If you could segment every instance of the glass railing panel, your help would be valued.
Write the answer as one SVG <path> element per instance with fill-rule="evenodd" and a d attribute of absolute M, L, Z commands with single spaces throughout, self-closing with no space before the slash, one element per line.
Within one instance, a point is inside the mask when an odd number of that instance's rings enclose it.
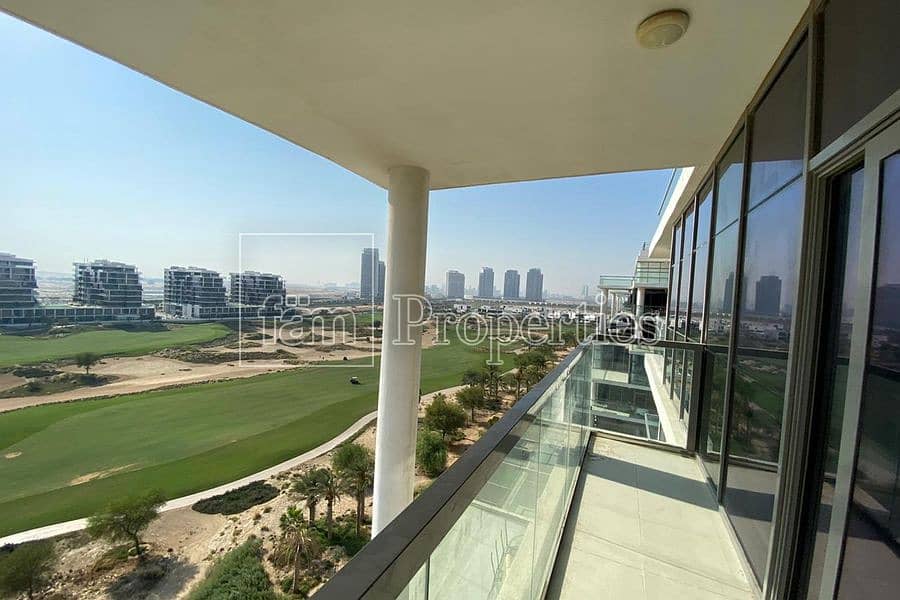
<path fill-rule="evenodd" d="M 318 593 L 324 598 L 352 596 L 348 588 L 365 597 L 400 597 L 423 600 L 504 598 L 529 600 L 541 598 L 549 580 L 578 473 L 590 436 L 591 348 L 582 345 L 555 371 L 554 380 L 538 383 L 537 399 L 523 398 L 519 403 L 528 403 L 508 433 L 497 438 L 492 449 L 473 447 L 467 454 L 486 451 L 503 457 L 479 477 L 477 468 L 466 476 L 480 482 L 468 495 L 471 500 L 459 507 L 458 492 L 436 498 L 441 481 L 453 476 L 453 469 L 466 462 L 466 454 L 406 510 L 414 514 L 423 510 L 417 503 L 437 505 L 436 511 L 416 525 L 413 534 L 397 534 L 390 529 L 405 518 L 403 513 Z M 354 569 L 354 563 L 366 559 L 384 564 L 382 572 L 369 583 L 359 582 L 369 574 L 366 568 Z M 441 533 L 434 534 L 432 526 L 445 508 L 456 515 Z M 393 550 L 388 560 L 383 553 Z M 490 431 L 481 442 L 490 438 Z"/>

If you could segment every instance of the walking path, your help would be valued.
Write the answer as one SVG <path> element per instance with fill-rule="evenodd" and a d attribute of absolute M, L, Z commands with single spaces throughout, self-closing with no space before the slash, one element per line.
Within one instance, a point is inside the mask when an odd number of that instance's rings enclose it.
<path fill-rule="evenodd" d="M 373 411 L 360 419 L 334 438 L 307 452 L 271 467 L 253 474 L 220 486 L 171 500 L 164 504 L 160 511 L 167 511 L 190 506 L 201 500 L 218 495 L 258 480 L 263 480 L 316 458 L 330 451 L 353 437 L 376 419 L 377 411 Z M 16 544 L 53 537 L 82 530 L 87 527 L 87 519 L 83 518 L 33 529 L 0 538 L 0 547 L 7 544 Z"/>

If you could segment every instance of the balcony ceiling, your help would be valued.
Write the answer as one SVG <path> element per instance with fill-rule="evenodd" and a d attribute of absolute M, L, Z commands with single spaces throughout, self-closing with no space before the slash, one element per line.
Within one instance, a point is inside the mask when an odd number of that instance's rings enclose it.
<path fill-rule="evenodd" d="M 0 8 L 330 159 L 380 186 L 386 185 L 389 166 L 411 163 L 431 170 L 433 189 L 708 163 L 746 105 L 804 11 L 808 0 L 554 0 L 459 0 L 439 2 L 416 0 L 273 0 L 265 2 L 194 0 L 0 0 Z M 633 32 L 644 17 L 673 6 L 687 10 L 693 19 L 684 38 L 672 47 L 656 51 L 639 48 Z"/>

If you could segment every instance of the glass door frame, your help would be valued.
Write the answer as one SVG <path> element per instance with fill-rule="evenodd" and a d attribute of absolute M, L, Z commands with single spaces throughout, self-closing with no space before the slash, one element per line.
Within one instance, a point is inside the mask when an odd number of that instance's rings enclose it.
<path fill-rule="evenodd" d="M 867 266 L 859 272 L 850 354 L 848 375 L 832 512 L 826 551 L 820 600 L 828 600 L 834 597 L 838 587 L 857 462 L 863 390 L 865 379 L 866 355 L 871 335 L 871 315 L 875 281 L 882 194 L 882 160 L 900 151 L 900 117 L 864 145 L 864 160 L 862 218 L 860 236 L 859 264 Z"/>

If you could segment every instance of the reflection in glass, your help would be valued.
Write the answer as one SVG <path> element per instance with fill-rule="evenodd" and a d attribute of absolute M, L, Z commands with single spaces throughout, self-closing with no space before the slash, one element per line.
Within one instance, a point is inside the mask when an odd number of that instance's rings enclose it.
<path fill-rule="evenodd" d="M 717 193 L 715 223 L 714 231 L 718 233 L 736 221 L 739 216 L 744 167 L 744 158 L 745 134 L 743 130 L 735 139 L 716 169 L 718 179 L 717 184 Z"/>
<path fill-rule="evenodd" d="M 690 295 L 691 269 L 693 237 L 693 210 L 688 210 L 684 217 L 683 234 L 682 257 L 680 268 L 678 310 L 677 339 L 684 340 L 686 334 L 688 318 L 688 310 Z"/>
<path fill-rule="evenodd" d="M 738 224 L 735 222 L 728 228 L 716 235 L 714 244 L 710 287 L 708 299 L 709 307 L 707 321 L 707 343 L 711 345 L 727 346 L 731 329 L 733 301 L 735 286 L 735 271 L 737 258 Z"/>
<path fill-rule="evenodd" d="M 674 331 L 676 324 L 678 300 L 679 280 L 682 245 L 681 227 L 679 222 L 673 229 L 673 241 L 672 262 L 670 282 L 670 291 L 668 317 L 668 326 L 670 333 L 667 339 L 674 339 Z"/>
<path fill-rule="evenodd" d="M 718 486 L 720 471 L 720 463 L 724 409 L 724 398 L 727 374 L 727 353 L 712 351 L 707 356 L 706 391 L 700 421 L 700 443 L 699 447 L 701 459 L 714 485 Z"/>
<path fill-rule="evenodd" d="M 803 41 L 755 111 L 751 141 L 749 196 L 741 287 L 741 301 L 736 321 L 738 329 L 737 355 L 733 371 L 734 383 L 728 432 L 727 481 L 723 504 L 757 578 L 760 582 L 765 572 L 779 467 L 778 461 L 782 430 L 788 341 L 797 283 L 797 264 L 803 207 L 802 163 L 803 157 L 807 42 Z"/>
<path fill-rule="evenodd" d="M 870 335 L 867 351 L 859 433 L 859 443 L 838 598 L 843 599 L 895 597 L 900 585 L 900 452 L 900 154 L 895 154 L 883 162 L 881 209 Z"/>
<path fill-rule="evenodd" d="M 824 380 L 822 397 L 816 399 L 814 409 L 819 435 L 825 437 L 819 455 L 818 478 L 821 482 L 815 526 L 813 551 L 810 561 L 809 587 L 807 597 L 811 599 L 819 597 L 825 553 L 830 527 L 834 486 L 840 443 L 850 346 L 854 312 L 859 250 L 859 231 L 863 186 L 863 168 L 859 168 L 835 178 L 833 188 L 830 250 L 828 258 L 829 270 L 826 287 L 830 295 L 826 305 L 822 376 Z"/>

